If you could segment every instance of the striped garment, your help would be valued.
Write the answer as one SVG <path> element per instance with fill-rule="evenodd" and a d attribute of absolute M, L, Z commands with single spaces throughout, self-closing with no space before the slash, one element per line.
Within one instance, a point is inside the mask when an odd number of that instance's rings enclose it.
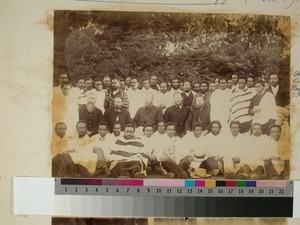
<path fill-rule="evenodd" d="M 148 162 L 148 155 L 146 151 L 145 153 L 145 147 L 140 138 L 135 138 L 128 140 L 122 137 L 122 138 L 117 139 L 115 143 L 111 146 L 110 153 L 110 158 L 109 156 L 110 161 L 112 161 L 110 168 L 110 170 L 114 168 L 115 167 L 117 162 L 125 162 L 138 161 L 140 162 L 142 167 L 142 171 L 145 170 Z"/>
<path fill-rule="evenodd" d="M 248 88 L 246 88 L 242 90 L 238 89 L 233 90 L 229 99 L 229 117 L 228 121 L 229 123 L 233 121 L 238 121 L 242 123 L 248 122 L 252 120 L 252 116 L 249 113 L 249 108 L 251 100 L 254 96 L 255 96 L 256 92 Z"/>

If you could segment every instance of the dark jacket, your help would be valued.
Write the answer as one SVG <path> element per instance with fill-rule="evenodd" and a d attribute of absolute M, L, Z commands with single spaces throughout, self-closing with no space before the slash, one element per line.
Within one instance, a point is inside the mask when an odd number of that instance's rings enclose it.
<path fill-rule="evenodd" d="M 276 105 L 279 106 L 284 107 L 289 104 L 290 98 L 290 93 L 288 87 L 285 91 L 282 86 L 279 86 L 279 88 L 277 93 L 275 96 L 274 94 L 271 87 L 270 87 L 265 90 L 271 92 L 274 96 L 275 97 Z"/>
<path fill-rule="evenodd" d="M 199 109 L 194 109 L 190 112 L 185 124 L 185 130 L 188 131 L 192 131 L 193 129 L 194 124 L 197 122 L 202 122 L 204 125 L 206 129 L 207 129 L 210 124 L 211 120 L 210 119 L 210 113 L 209 109 L 205 108 Z"/>
<path fill-rule="evenodd" d="M 156 129 L 158 122 L 164 121 L 163 120 L 163 116 L 160 108 L 156 107 L 157 106 L 152 106 L 148 108 L 144 107 L 139 108 L 136 114 L 133 119 L 133 122 L 136 127 L 143 126 L 147 124 L 153 125 L 155 130 Z"/>
<path fill-rule="evenodd" d="M 113 127 L 116 121 L 117 122 L 119 122 L 121 125 L 122 132 L 124 129 L 125 125 L 132 122 L 132 120 L 129 112 L 127 109 L 121 108 L 121 111 L 115 111 L 115 109 L 113 108 L 108 108 L 110 109 L 106 109 L 104 115 L 104 119 L 108 124 L 108 128 L 110 132 L 113 132 Z M 118 117 L 118 121 L 117 121 L 117 117 Z"/>
<path fill-rule="evenodd" d="M 180 108 L 174 105 L 172 106 L 167 108 L 165 112 L 164 117 L 165 123 L 170 122 L 171 122 L 175 123 L 176 127 L 176 133 L 185 131 L 185 124 L 191 110 L 188 107 L 184 106 L 183 106 Z"/>
<path fill-rule="evenodd" d="M 86 105 L 82 105 L 79 109 L 79 119 L 85 121 L 87 125 L 87 130 L 92 132 L 92 136 L 93 135 L 97 133 L 98 133 L 98 126 L 99 122 L 103 120 L 103 116 L 102 112 L 99 108 L 95 107 L 95 109 L 92 113 L 88 112 L 87 107 Z"/>

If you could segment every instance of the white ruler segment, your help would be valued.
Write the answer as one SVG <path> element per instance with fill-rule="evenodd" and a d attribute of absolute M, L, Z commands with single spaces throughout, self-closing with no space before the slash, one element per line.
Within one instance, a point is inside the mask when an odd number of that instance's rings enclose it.
<path fill-rule="evenodd" d="M 300 181 L 294 181 L 294 186 L 293 203 L 293 218 L 300 218 Z"/>

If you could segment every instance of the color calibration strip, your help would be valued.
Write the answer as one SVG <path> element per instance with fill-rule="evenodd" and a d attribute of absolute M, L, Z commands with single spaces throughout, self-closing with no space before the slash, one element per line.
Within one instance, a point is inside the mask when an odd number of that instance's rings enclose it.
<path fill-rule="evenodd" d="M 174 186 L 179 187 L 277 187 L 284 188 L 288 186 L 289 182 L 290 181 L 280 180 L 275 181 L 275 180 L 270 181 L 266 180 L 250 181 L 245 181 L 225 180 L 227 181 L 219 180 L 196 180 L 190 179 L 186 180 L 182 179 L 108 179 L 86 178 L 56 178 L 56 181 L 60 181 L 60 185 L 86 185 L 121 186 L 155 186 L 170 187 Z"/>
<path fill-rule="evenodd" d="M 231 181 L 209 180 L 183 180 L 153 179 L 131 179 L 77 179 L 55 178 L 55 195 L 82 195 L 105 196 L 155 196 L 190 197 L 292 197 L 293 191 L 293 182 L 285 181 Z"/>
<path fill-rule="evenodd" d="M 194 184 L 189 180 L 182 180 L 185 186 L 175 186 L 175 180 L 172 186 L 145 186 L 145 179 L 143 186 L 123 185 L 95 185 L 96 179 L 83 179 L 86 184 L 74 184 L 81 179 L 72 180 L 73 184 L 69 184 L 69 180 L 58 178 L 44 178 L 16 177 L 14 180 L 14 213 L 24 215 L 44 215 L 67 216 L 100 217 L 121 217 L 125 216 L 134 217 L 287 217 L 300 218 L 300 181 L 285 181 L 286 187 L 275 187 L 266 183 L 261 187 L 256 187 L 261 182 L 256 182 L 256 186 L 243 187 L 239 186 L 237 181 L 235 186 L 216 186 L 217 184 L 222 185 L 227 184 L 215 181 L 215 186 L 187 186 Z M 59 194 L 56 192 L 63 191 L 67 187 L 67 193 Z M 244 192 L 239 194 L 235 194 L 235 190 Z M 61 184 L 62 180 L 67 181 L 68 184 Z M 280 190 L 284 190 L 282 194 L 275 193 Z M 98 187 L 98 194 L 93 193 Z M 169 180 L 162 180 L 160 182 L 169 182 Z M 233 194 L 239 197 L 232 197 Z M 279 186 L 280 182 L 275 183 Z"/>

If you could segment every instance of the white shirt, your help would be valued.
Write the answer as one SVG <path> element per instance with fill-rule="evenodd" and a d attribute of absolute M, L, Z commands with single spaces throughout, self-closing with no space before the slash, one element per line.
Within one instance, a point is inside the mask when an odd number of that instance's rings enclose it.
<path fill-rule="evenodd" d="M 86 168 L 88 171 L 93 172 L 95 171 L 97 162 L 97 156 L 93 151 L 93 147 L 91 144 L 91 138 L 87 135 L 81 138 L 77 137 L 73 138 L 70 144 L 70 148 L 75 150 L 75 152 L 69 154 L 74 162 L 75 163 L 79 164 Z"/>
<path fill-rule="evenodd" d="M 131 88 L 126 92 L 129 100 L 129 110 L 128 108 L 131 118 L 135 118 L 134 117 L 138 109 L 143 105 L 144 105 L 143 93 L 142 91 L 138 89 L 134 90 Z"/>
<path fill-rule="evenodd" d="M 278 85 L 275 87 L 274 88 L 271 84 L 271 88 L 274 95 L 275 97 L 277 94 L 279 89 L 279 85 Z"/>

